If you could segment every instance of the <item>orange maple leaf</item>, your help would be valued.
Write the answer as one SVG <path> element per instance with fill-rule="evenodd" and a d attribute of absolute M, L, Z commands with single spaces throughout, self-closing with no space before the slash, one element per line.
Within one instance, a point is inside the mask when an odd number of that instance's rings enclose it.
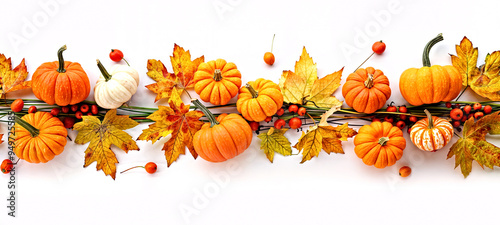
<path fill-rule="evenodd" d="M 174 88 L 181 94 L 186 88 L 192 88 L 194 85 L 193 80 L 194 74 L 197 70 L 199 65 L 204 61 L 204 55 L 192 61 L 191 58 L 190 52 L 175 44 L 173 52 L 173 56 L 170 57 L 172 66 L 174 73 L 169 73 L 163 63 L 159 60 L 149 59 L 147 67 L 148 70 L 147 75 L 157 82 L 146 86 L 150 90 L 157 94 L 155 102 L 163 98 L 169 99 Z"/>
<path fill-rule="evenodd" d="M 25 63 L 25 59 L 24 58 L 18 66 L 13 69 L 11 63 L 11 58 L 6 58 L 4 54 L 0 54 L 0 82 L 1 84 L 0 97 L 4 97 L 5 94 L 11 92 L 31 87 L 31 81 L 24 81 L 27 77 L 28 73 Z"/>

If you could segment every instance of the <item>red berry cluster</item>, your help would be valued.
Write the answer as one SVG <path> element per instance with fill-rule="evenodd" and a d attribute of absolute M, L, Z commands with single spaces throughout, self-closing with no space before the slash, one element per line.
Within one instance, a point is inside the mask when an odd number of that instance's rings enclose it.
<path fill-rule="evenodd" d="M 51 109 L 50 114 L 55 117 L 60 116 L 62 116 L 58 114 L 62 113 L 68 115 L 62 115 L 63 117 L 61 120 L 66 128 L 72 128 L 75 123 L 75 119 L 82 119 L 83 114 L 84 115 L 96 115 L 99 113 L 99 109 L 97 105 L 93 105 L 89 106 L 88 104 L 81 104 L 77 105 L 65 106 L 59 107 L 55 107 Z M 37 111 L 37 107 L 35 106 L 30 106 L 28 110 L 28 113 L 36 113 Z M 19 107 L 20 104 L 16 104 L 16 107 Z"/>
<path fill-rule="evenodd" d="M 454 106 L 449 102 L 447 102 L 446 107 L 450 108 L 454 107 L 450 112 L 450 117 L 452 120 L 452 125 L 457 128 L 461 126 L 465 121 L 472 117 L 474 117 L 474 119 L 479 119 L 485 115 L 492 113 L 492 106 L 488 105 L 484 106 L 484 107 L 479 103 L 474 103 L 472 106 L 468 104 L 463 105 L 457 104 Z"/>
<path fill-rule="evenodd" d="M 280 108 L 275 114 L 278 118 L 274 123 L 274 128 L 279 129 L 281 129 L 286 126 L 287 122 L 283 119 L 278 117 L 284 116 L 285 110 L 286 109 Z M 289 112 L 295 115 L 296 114 L 299 116 L 305 116 L 307 111 L 306 108 L 302 107 L 298 107 L 297 105 L 293 104 L 288 106 L 288 112 Z M 291 129 L 299 129 L 302 125 L 302 120 L 298 117 L 295 117 L 295 116 L 288 120 L 288 124 Z M 260 129 L 260 124 L 259 122 L 251 121 L 253 122 L 249 122 L 249 124 L 252 130 L 258 132 Z M 273 117 L 271 116 L 267 117 L 264 121 L 268 123 L 272 121 Z"/>
<path fill-rule="evenodd" d="M 404 114 L 400 114 L 396 116 L 394 115 L 388 115 L 383 118 L 383 121 L 391 123 L 392 124 L 396 126 L 402 130 L 408 124 L 412 124 L 418 121 L 417 117 L 413 116 L 409 116 Z M 405 105 L 399 106 L 398 107 L 394 106 L 394 102 L 391 102 L 391 103 L 386 109 L 387 112 L 393 112 L 408 113 L 408 109 Z M 378 121 L 382 121 L 380 118 L 374 117 L 373 116 L 372 121 L 373 122 Z"/>

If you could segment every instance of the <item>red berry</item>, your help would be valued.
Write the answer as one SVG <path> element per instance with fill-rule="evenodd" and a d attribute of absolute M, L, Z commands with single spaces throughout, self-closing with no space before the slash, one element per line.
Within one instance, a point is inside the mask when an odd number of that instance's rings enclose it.
<path fill-rule="evenodd" d="M 407 113 L 408 112 L 407 107 L 403 105 L 404 106 L 400 106 L 399 108 L 399 112 L 403 113 Z"/>
<path fill-rule="evenodd" d="M 447 108 L 451 108 L 452 106 L 451 102 L 446 102 L 445 105 Z"/>
<path fill-rule="evenodd" d="M 250 128 L 251 126 L 252 131 L 258 131 L 260 126 L 261 125 L 257 122 L 253 121 L 251 122 L 249 122 Z"/>
<path fill-rule="evenodd" d="M 416 123 L 418 119 L 417 118 L 416 116 L 410 116 L 409 118 L 410 122 Z"/>
<path fill-rule="evenodd" d="M 92 116 L 93 115 L 90 111 L 89 113 L 88 111 L 87 116 Z"/>
<path fill-rule="evenodd" d="M 298 110 L 298 112 L 297 112 L 299 116 L 304 116 L 306 113 L 306 108 L 302 107 L 301 106 Z"/>
<path fill-rule="evenodd" d="M 70 109 L 69 108 L 68 106 L 63 106 L 61 109 L 62 112 L 64 113 L 68 113 Z"/>
<path fill-rule="evenodd" d="M 408 127 L 407 131 L 409 135 L 411 133 L 411 129 L 413 128 L 409 127 Z"/>
<path fill-rule="evenodd" d="M 98 106 L 97 105 L 93 105 L 92 104 L 91 109 L 92 114 L 97 115 L 99 112 Z"/>
<path fill-rule="evenodd" d="M 80 111 L 79 111 L 75 113 L 75 117 L 78 119 L 82 119 L 82 117 L 83 113 Z"/>
<path fill-rule="evenodd" d="M 492 111 L 492 107 L 489 105 L 487 105 L 483 108 L 484 114 L 490 114 Z"/>
<path fill-rule="evenodd" d="M 14 112 L 18 112 L 22 111 L 22 110 L 24 106 L 24 101 L 21 99 L 17 99 L 13 101 L 11 105 L 11 110 Z"/>
<path fill-rule="evenodd" d="M 408 177 L 411 173 L 411 168 L 407 166 L 402 166 L 404 167 L 401 167 L 399 171 L 399 175 L 402 177 Z"/>
<path fill-rule="evenodd" d="M 72 128 L 75 123 L 75 118 L 71 117 L 65 117 L 62 122 L 63 122 L 65 128 L 69 129 Z"/>
<path fill-rule="evenodd" d="M 286 121 L 282 119 L 279 119 L 274 122 L 274 127 L 277 129 L 281 129 L 286 125 Z"/>
<path fill-rule="evenodd" d="M 392 105 L 392 102 L 391 105 L 388 106 L 386 110 L 388 112 L 397 112 L 397 107 Z"/>
<path fill-rule="evenodd" d="M 374 118 L 373 117 L 372 122 L 380 122 L 382 121 L 378 118 Z"/>
<path fill-rule="evenodd" d="M 2 173 L 6 174 L 10 172 L 10 170 L 11 172 L 14 165 L 14 163 L 9 159 L 5 159 L 2 161 L 1 168 L 0 166 Z"/>
<path fill-rule="evenodd" d="M 264 60 L 266 64 L 271 65 L 273 65 L 275 61 L 275 57 L 273 53 L 269 52 L 266 52 L 264 56 Z"/>
<path fill-rule="evenodd" d="M 482 107 L 483 106 L 479 103 L 474 103 L 473 108 L 473 109 L 477 111 L 478 109 L 479 111 Z"/>
<path fill-rule="evenodd" d="M 272 117 L 268 116 L 268 118 L 267 116 L 265 120 L 263 121 L 268 122 L 272 121 Z"/>
<path fill-rule="evenodd" d="M 290 105 L 288 111 L 292 113 L 294 113 L 298 111 L 298 106 L 296 105 Z"/>
<path fill-rule="evenodd" d="M 461 120 L 462 123 L 467 121 L 468 117 L 464 115 Z M 470 116 L 470 115 L 469 114 L 469 116 Z"/>
<path fill-rule="evenodd" d="M 401 120 L 405 121 L 407 119 L 407 115 L 400 114 L 399 117 Z"/>
<path fill-rule="evenodd" d="M 458 103 L 456 103 L 454 107 L 455 108 L 461 108 L 461 105 Z"/>
<path fill-rule="evenodd" d="M 463 112 L 460 108 L 456 108 L 452 110 L 451 109 L 450 116 L 453 120 L 461 120 L 463 116 Z"/>
<path fill-rule="evenodd" d="M 291 129 L 297 129 L 301 127 L 302 125 L 302 120 L 300 118 L 296 117 L 292 118 L 291 118 L 288 123 Z"/>
<path fill-rule="evenodd" d="M 37 111 L 37 107 L 35 106 L 30 106 L 28 110 L 28 113 L 36 113 Z"/>
<path fill-rule="evenodd" d="M 453 127 L 456 127 L 454 128 L 459 127 L 461 126 L 461 121 L 457 120 L 454 120 L 452 123 Z"/>
<path fill-rule="evenodd" d="M 400 120 L 400 121 L 397 122 L 396 125 L 398 128 L 402 130 L 406 125 L 406 123 L 405 122 Z"/>
<path fill-rule="evenodd" d="M 60 113 L 60 108 L 53 108 L 50 113 L 51 113 L 51 115 L 55 117 L 56 116 Z"/>
<path fill-rule="evenodd" d="M 277 111 L 276 115 L 281 116 L 283 115 L 285 111 L 283 110 L 285 109 L 281 108 Z"/>
<path fill-rule="evenodd" d="M 384 42 L 380 41 L 377 42 L 376 42 L 372 45 L 372 49 L 375 53 L 380 55 L 381 54 L 384 52 L 386 48 L 386 44 Z"/>
<path fill-rule="evenodd" d="M 110 59 L 113 61 L 118 62 L 122 60 L 124 56 L 122 51 L 121 51 L 117 49 L 112 49 L 109 55 Z"/>
<path fill-rule="evenodd" d="M 472 108 L 470 105 L 466 105 L 463 107 L 463 111 L 467 114 L 469 114 L 471 112 Z"/>
<path fill-rule="evenodd" d="M 75 112 L 78 111 L 79 108 L 78 105 L 72 105 L 71 107 L 71 111 Z"/>
<path fill-rule="evenodd" d="M 148 173 L 152 174 L 156 172 L 157 170 L 157 165 L 153 162 L 149 162 L 145 165 L 145 169 Z"/>
<path fill-rule="evenodd" d="M 384 116 L 384 121 L 386 122 L 393 123 L 394 122 L 394 118 L 390 116 L 386 116 L 385 118 Z"/>
<path fill-rule="evenodd" d="M 86 104 L 82 104 L 80 107 L 80 111 L 83 113 L 87 113 L 89 110 L 89 106 Z"/>
<path fill-rule="evenodd" d="M 484 113 L 482 112 L 476 112 L 475 114 L 474 112 L 474 117 L 475 119 L 479 119 L 484 116 Z"/>

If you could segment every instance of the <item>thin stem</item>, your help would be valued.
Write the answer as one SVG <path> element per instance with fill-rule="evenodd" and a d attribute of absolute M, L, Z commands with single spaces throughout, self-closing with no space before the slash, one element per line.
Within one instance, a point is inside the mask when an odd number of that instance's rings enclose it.
<path fill-rule="evenodd" d="M 355 72 L 365 63 L 376 53 L 374 52 L 366 59 L 355 69 L 353 73 Z"/>
<path fill-rule="evenodd" d="M 430 67 L 431 65 L 429 57 L 429 53 L 432 47 L 437 43 L 443 40 L 445 40 L 444 39 L 441 32 L 440 34 L 433 39 L 427 43 L 424 49 L 422 59 L 424 68 L 425 67 Z"/>
<path fill-rule="evenodd" d="M 109 74 L 102 64 L 99 59 L 95 60 L 97 61 L 97 65 L 102 74 L 105 79 L 106 82 L 110 80 L 112 77 L 113 76 Z"/>
<path fill-rule="evenodd" d="M 190 99 L 192 99 L 191 95 L 190 94 L 186 89 L 187 88 L 183 88 L 184 92 L 187 94 Z"/>
<path fill-rule="evenodd" d="M 61 73 L 65 73 L 66 71 L 65 67 L 64 69 L 65 63 L 63 56 L 63 52 L 67 49 L 67 46 L 65 45 L 63 46 L 59 49 L 57 53 L 58 55 L 59 67 L 57 71 L 57 72 Z"/>
<path fill-rule="evenodd" d="M 273 34 L 272 44 L 271 49 L 271 54 L 273 50 L 274 38 L 275 40 L 275 34 Z"/>
<path fill-rule="evenodd" d="M 121 172 L 119 173 L 121 174 L 128 171 L 132 169 L 139 168 L 146 168 L 143 166 L 134 166 L 136 167 L 132 167 Z"/>
<path fill-rule="evenodd" d="M 130 68 L 130 65 L 127 60 L 123 57 L 122 56 L 122 61 L 123 59 Z"/>
<path fill-rule="evenodd" d="M 469 85 L 467 85 L 455 100 L 455 101 L 459 101 L 457 100 L 463 95 L 461 94 L 465 94 L 464 93 L 469 87 Z"/>

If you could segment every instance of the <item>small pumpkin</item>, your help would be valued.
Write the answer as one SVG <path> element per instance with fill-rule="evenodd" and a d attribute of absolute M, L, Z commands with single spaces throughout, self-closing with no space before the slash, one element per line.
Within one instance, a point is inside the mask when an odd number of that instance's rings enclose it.
<path fill-rule="evenodd" d="M 67 141 L 67 130 L 62 123 L 57 117 L 53 117 L 49 112 L 37 111 L 39 112 L 27 114 L 21 118 L 16 117 L 15 132 L 15 147 L 14 151 L 17 157 L 31 163 L 45 163 L 53 159 L 57 155 L 63 152 L 65 146 Z"/>
<path fill-rule="evenodd" d="M 195 98 L 192 102 L 205 113 L 205 116 L 209 119 L 210 123 L 205 123 L 199 131 L 197 131 L 193 137 L 193 146 L 198 155 L 204 159 L 211 162 L 222 162 L 232 158 L 242 153 L 250 146 L 252 138 L 252 131 L 247 121 L 245 121 L 239 114 L 221 114 L 216 119 L 212 113 Z"/>
<path fill-rule="evenodd" d="M 58 61 L 44 63 L 37 68 L 32 77 L 32 89 L 35 96 L 39 99 L 51 105 L 55 104 L 60 106 L 73 105 L 81 102 L 87 98 L 90 92 L 90 87 L 89 78 L 79 63 L 76 62 L 64 61 L 63 52 L 67 49 L 65 45 L 58 50 Z"/>
<path fill-rule="evenodd" d="M 137 71 L 129 66 L 123 65 L 116 65 L 112 67 L 109 73 L 104 67 L 98 59 L 97 64 L 101 72 L 101 75 L 95 86 L 94 91 L 94 97 L 97 104 L 101 107 L 107 109 L 114 109 L 120 107 L 124 103 L 130 100 L 132 96 L 136 93 L 139 83 L 139 75 Z"/>
<path fill-rule="evenodd" d="M 241 80 L 241 74 L 234 63 L 228 63 L 223 59 L 212 60 L 214 61 L 205 62 L 200 64 L 197 71 L 194 76 L 193 81 L 195 83 L 194 88 L 197 94 L 199 94 L 201 99 L 206 102 L 209 102 L 214 105 L 224 105 L 228 103 L 230 99 L 237 95 L 242 83 Z"/>
<path fill-rule="evenodd" d="M 255 81 L 248 82 L 245 87 L 241 88 L 239 93 L 237 102 L 236 104 L 238 112 L 240 112 L 245 119 L 249 121 L 254 121 L 258 122 L 263 121 L 268 117 L 272 116 L 282 107 L 283 103 L 283 96 L 278 85 L 272 81 L 260 78 Z"/>
<path fill-rule="evenodd" d="M 453 133 L 453 127 L 451 123 L 446 120 L 442 118 L 436 117 L 431 115 L 427 109 L 423 111 L 425 111 L 427 118 L 422 119 L 418 121 L 413 125 L 410 133 L 410 137 L 413 143 L 420 149 L 426 151 L 435 151 L 442 148 L 447 145 L 450 141 L 452 137 Z"/>
<path fill-rule="evenodd" d="M 371 123 L 370 125 L 365 125 L 361 127 L 354 139 L 354 143 L 355 147 L 354 150 L 357 156 L 363 160 L 366 165 L 373 165 L 377 168 L 383 168 L 394 165 L 402 156 L 407 143 L 403 137 L 403 132 L 398 128 L 387 122 L 380 122 L 376 121 Z"/>
<path fill-rule="evenodd" d="M 352 73 L 347 77 L 346 82 L 343 86 L 342 90 L 342 94 L 344 97 L 347 105 L 353 108 L 358 112 L 366 113 L 370 114 L 383 107 L 391 95 L 391 91 L 389 81 L 382 71 L 368 66 L 366 69 L 361 68 Z"/>
<path fill-rule="evenodd" d="M 410 68 L 404 71 L 400 77 L 399 86 L 401 94 L 408 103 L 416 106 L 424 104 L 428 104 L 437 103 L 441 101 L 450 101 L 457 97 L 461 90 L 462 86 L 462 77 L 457 69 L 451 65 L 442 66 L 436 65 L 431 66 L 429 55 L 430 49 L 437 43 L 443 40 L 441 33 L 437 37 L 428 42 L 424 49 L 423 56 L 423 67 L 419 68 Z"/>

